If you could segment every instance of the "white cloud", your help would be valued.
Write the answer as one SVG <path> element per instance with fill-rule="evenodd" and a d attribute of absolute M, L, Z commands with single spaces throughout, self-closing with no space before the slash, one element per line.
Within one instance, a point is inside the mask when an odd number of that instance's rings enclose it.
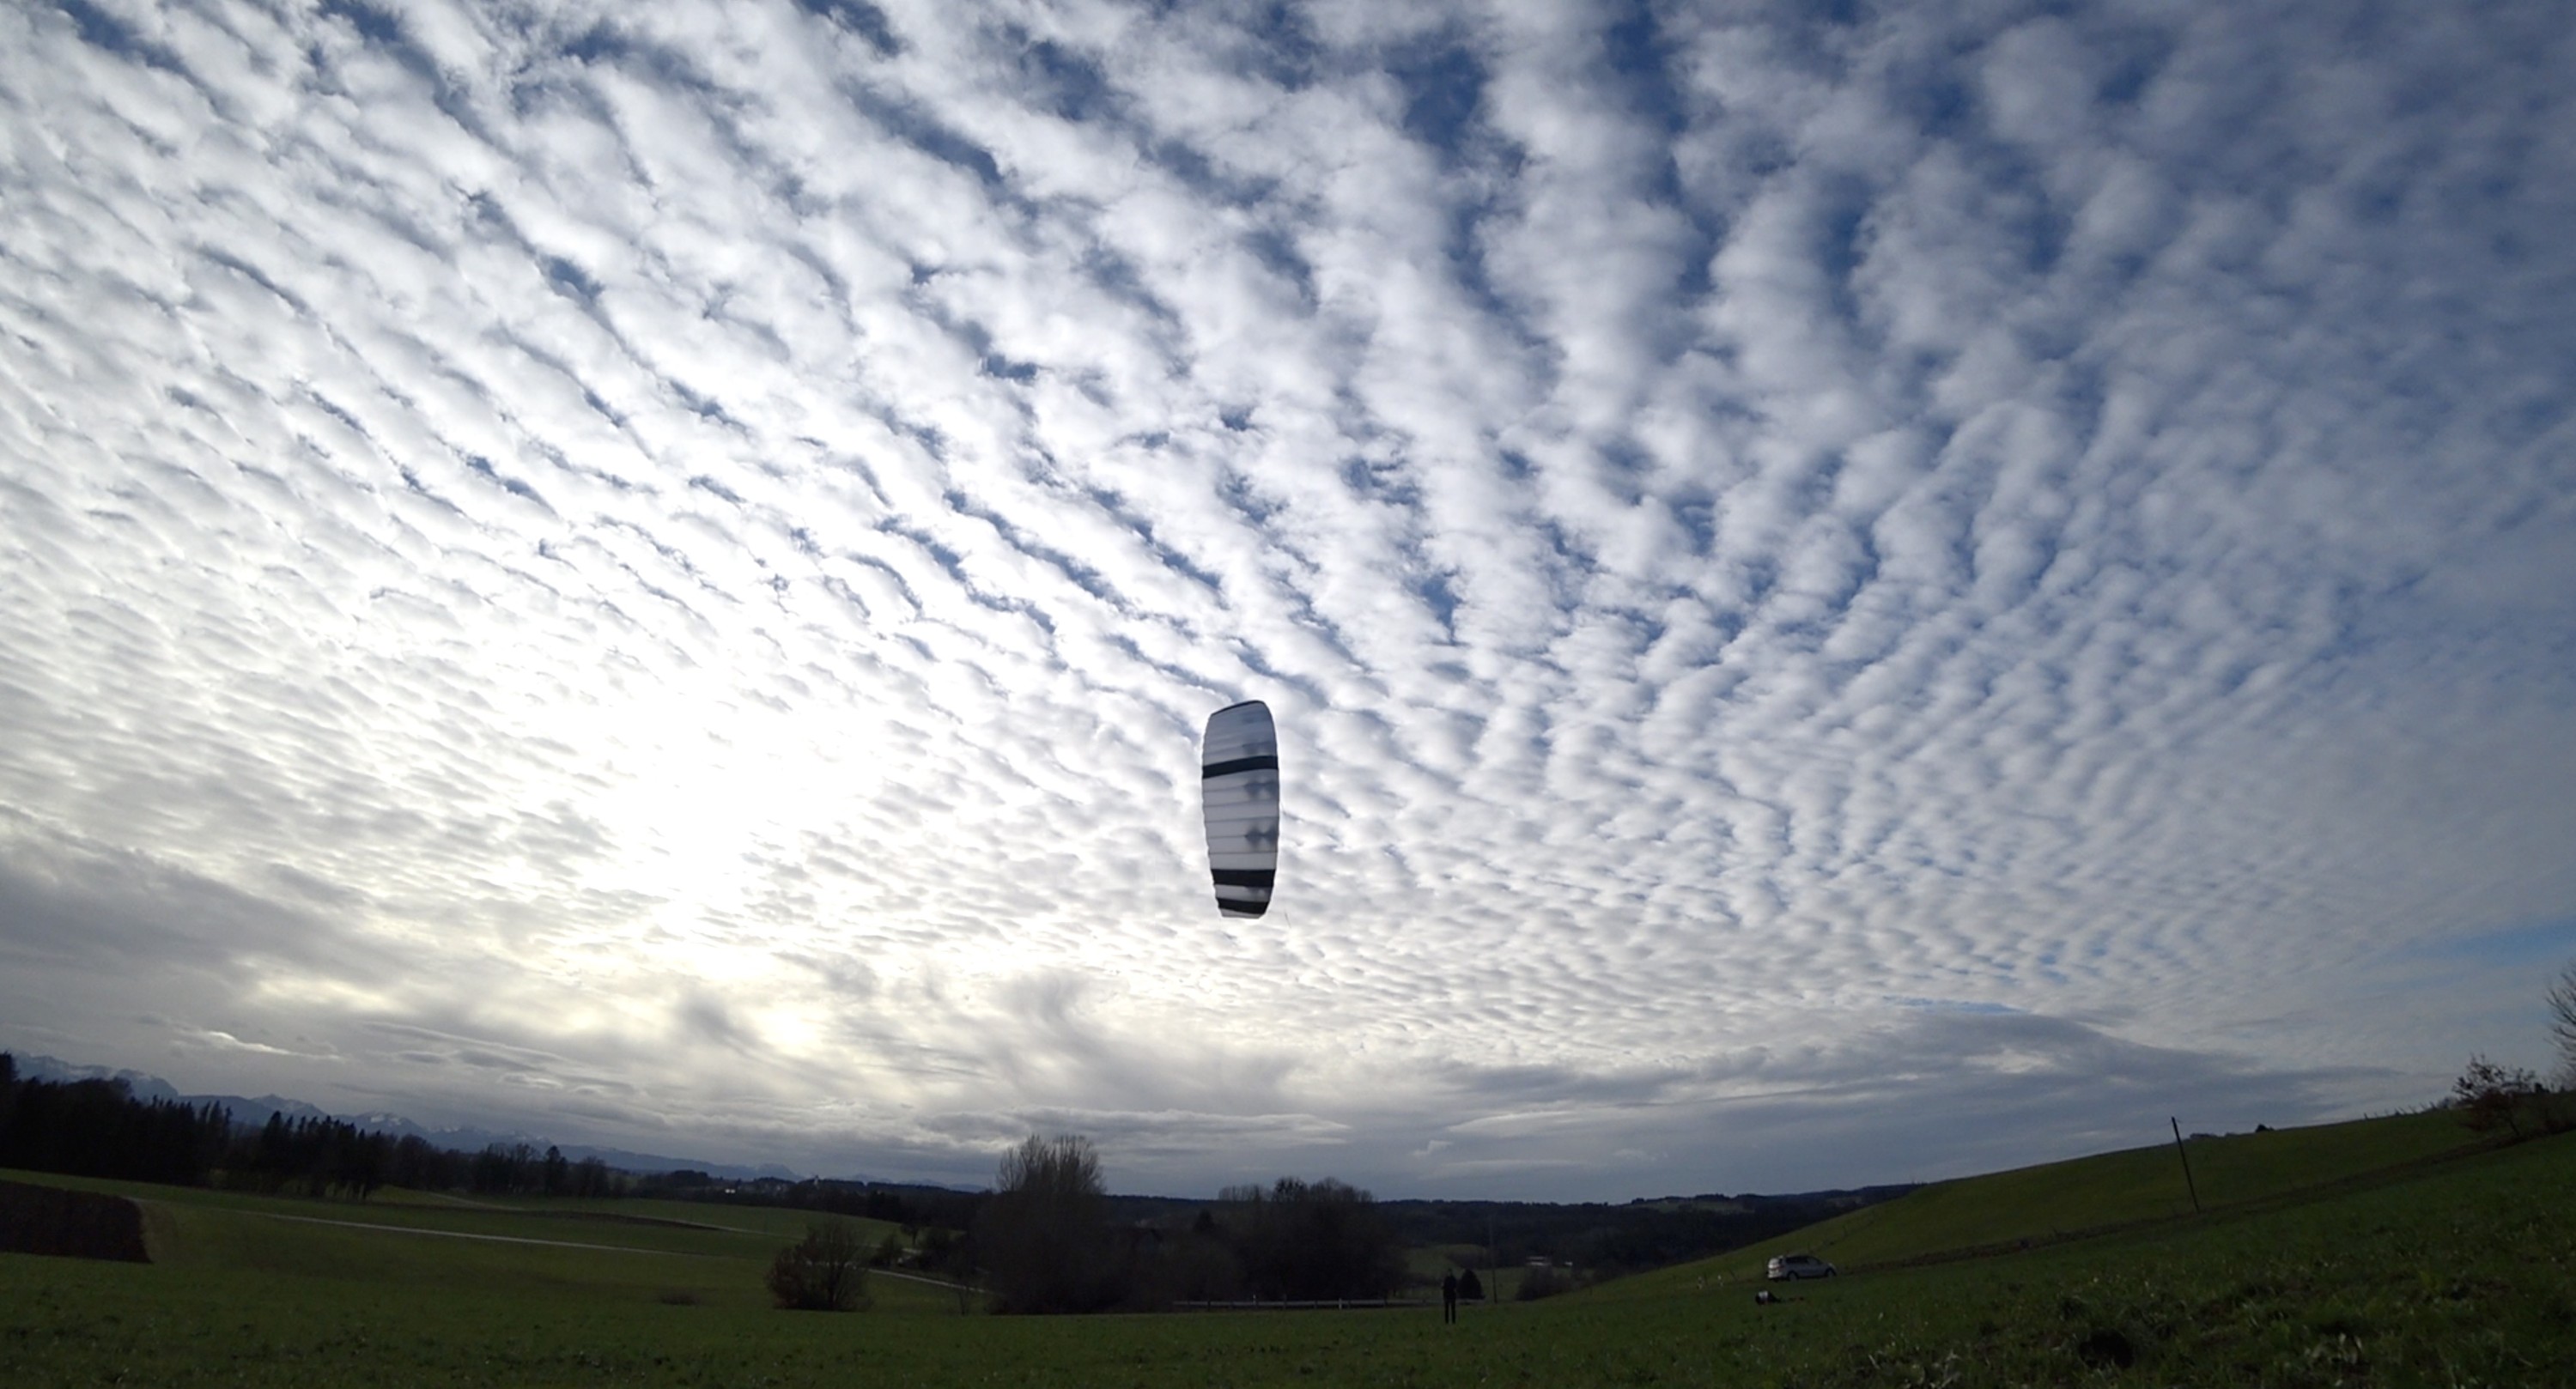
<path fill-rule="evenodd" d="M 1399 1192 L 1594 1195 L 1875 1181 L 2124 1141 L 2133 1100 L 2273 1122 L 2421 1100 L 2468 1051 L 2536 1048 L 2494 1004 L 2530 963 L 2457 943 L 2542 939 L 2576 915 L 2572 368 L 2564 29 L 2539 5 L 2335 33 L 2292 11 L 1804 14 L 1458 10 L 883 6 L 827 18 L 792 4 L 313 12 L 96 3 L 0 15 L 0 898 L 0 1039 L 179 1079 L 844 1170 L 970 1178 L 1031 1127 L 1093 1131 L 1121 1184 L 1186 1190 L 1293 1169 Z M 1285 890 L 1261 923 L 1219 921 L 1202 887 L 1191 767 L 1206 710 L 1251 695 L 1280 711 L 1291 790 Z"/>

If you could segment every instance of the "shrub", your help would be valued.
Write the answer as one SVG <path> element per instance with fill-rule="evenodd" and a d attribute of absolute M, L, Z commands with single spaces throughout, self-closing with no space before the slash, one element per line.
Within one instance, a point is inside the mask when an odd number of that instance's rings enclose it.
<path fill-rule="evenodd" d="M 778 1306 L 785 1309 L 835 1311 L 861 1310 L 869 1304 L 864 1292 L 866 1257 L 854 1229 L 845 1222 L 831 1221 L 810 1224 L 804 1239 L 779 1251 L 769 1270 L 766 1283 Z"/>
<path fill-rule="evenodd" d="M 2452 1098 L 2470 1128 L 2481 1133 L 2505 1126 L 2515 1140 L 2522 1137 L 2521 1110 L 2541 1092 L 2535 1076 L 2528 1069 L 2503 1067 L 2482 1056 L 2474 1056 L 2454 1085 Z"/>

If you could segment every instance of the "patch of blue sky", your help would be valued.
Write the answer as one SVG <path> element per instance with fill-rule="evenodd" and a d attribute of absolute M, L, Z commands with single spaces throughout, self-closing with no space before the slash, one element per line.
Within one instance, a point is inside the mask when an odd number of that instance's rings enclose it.
<path fill-rule="evenodd" d="M 323 14 L 346 21 L 364 38 L 373 43 L 395 45 L 406 41 L 399 18 L 373 7 L 348 0 L 326 0 L 320 7 Z"/>
<path fill-rule="evenodd" d="M 1028 43 L 1022 51 L 1019 66 L 1025 82 L 1023 92 L 1033 104 L 1065 120 L 1078 123 L 1113 114 L 1119 105 L 1118 95 L 1097 63 L 1069 47 L 1045 40 Z"/>
<path fill-rule="evenodd" d="M 1260 227 L 1243 232 L 1239 245 L 1261 265 L 1294 288 L 1302 312 L 1313 313 L 1321 303 L 1314 265 L 1299 246 L 1293 228 Z"/>
<path fill-rule="evenodd" d="M 2576 961 L 2576 915 L 2551 920 L 2419 942 L 2399 952 L 2402 958 L 2435 962 L 2485 966 L 2552 966 Z"/>
<path fill-rule="evenodd" d="M 867 42 L 883 57 L 898 56 L 904 48 L 885 13 L 865 0 L 797 0 L 799 7 L 839 29 L 855 34 Z"/>
<path fill-rule="evenodd" d="M 117 56 L 176 70 L 175 59 L 164 50 L 147 42 L 133 27 L 121 18 L 82 0 L 57 0 L 57 7 L 72 23 L 82 41 Z"/>
<path fill-rule="evenodd" d="M 1181 140 L 1155 137 L 1151 132 L 1140 129 L 1132 132 L 1146 158 L 1190 191 L 1221 205 L 1251 209 L 1273 195 L 1278 187 L 1276 179 L 1249 175 L 1221 164 L 1202 151 Z"/>
<path fill-rule="evenodd" d="M 2028 1010 L 1990 1001 L 1962 1000 L 1900 995 L 1885 995 L 1885 1001 L 1896 1006 L 1909 1009 L 1981 1016 L 2027 1015 Z"/>
<path fill-rule="evenodd" d="M 512 494 L 534 503 L 550 512 L 553 510 L 529 484 L 520 479 L 503 475 L 487 457 L 467 452 L 462 458 L 470 470 Z"/>
<path fill-rule="evenodd" d="M 1455 616 L 1461 601 L 1451 585 L 1449 573 L 1429 569 L 1408 581 L 1408 588 L 1425 606 L 1439 624 L 1445 637 L 1454 644 L 1456 638 Z"/>
<path fill-rule="evenodd" d="M 1008 200 L 1016 197 L 992 153 L 963 133 L 953 129 L 913 105 L 856 81 L 843 81 L 837 90 L 862 116 L 888 134 L 930 156 L 976 177 L 988 196 Z"/>
<path fill-rule="evenodd" d="M 1255 683 L 1240 687 L 1225 687 L 1224 692 L 1234 698 L 1261 697 L 1276 700 L 1276 696 L 1263 691 L 1281 689 L 1294 691 L 1305 707 L 1318 710 L 1335 708 L 1335 700 L 1320 681 L 1299 674 L 1268 659 L 1257 644 L 1247 638 L 1237 637 L 1230 644 L 1235 657 L 1258 679 Z"/>
<path fill-rule="evenodd" d="M 557 256 L 543 256 L 539 262 L 540 270 L 547 282 L 561 293 L 587 306 L 595 305 L 602 291 L 601 283 L 570 260 Z"/>
<path fill-rule="evenodd" d="M 1484 99 L 1486 70 L 1471 49 L 1456 40 L 1448 38 L 1391 55 L 1386 68 L 1406 93 L 1401 127 L 1411 136 L 1440 154 L 1444 163 L 1454 165 L 1462 161 Z"/>
<path fill-rule="evenodd" d="M 1328 66 L 1329 55 L 1299 6 L 1279 1 L 1253 7 L 1240 26 L 1249 42 L 1237 49 L 1248 70 L 1292 91 L 1313 83 Z"/>
<path fill-rule="evenodd" d="M 650 78 L 656 85 L 714 95 L 719 89 L 689 53 L 665 44 L 651 42 L 604 21 L 589 28 L 565 44 L 562 53 L 586 65 L 616 66 L 635 76 Z"/>
<path fill-rule="evenodd" d="M 1068 549 L 1045 542 L 1025 527 L 1015 524 L 1000 510 L 980 505 L 962 492 L 950 491 L 942 498 L 952 514 L 977 520 L 992 528 L 996 535 L 1012 549 L 1050 569 L 1091 598 L 1133 619 L 1143 613 L 1100 568 L 1084 561 Z M 1030 603 L 1026 613 L 1051 634 L 1058 629 L 1055 617 Z"/>
<path fill-rule="evenodd" d="M 1675 51 L 1671 35 L 1657 21 L 1654 7 L 1645 0 L 1630 0 L 1620 17 L 1604 29 L 1602 38 L 1605 60 L 1626 104 L 1637 116 L 1670 140 L 1690 128 L 1692 114 L 1682 89 L 1673 78 Z M 1684 302 L 1704 299 L 1714 288 L 1710 270 L 1725 233 L 1721 219 L 1688 196 L 1676 162 L 1668 152 L 1656 170 L 1647 191 L 1658 201 L 1679 209 L 1693 241 L 1676 256 L 1680 273 L 1671 291 Z"/>

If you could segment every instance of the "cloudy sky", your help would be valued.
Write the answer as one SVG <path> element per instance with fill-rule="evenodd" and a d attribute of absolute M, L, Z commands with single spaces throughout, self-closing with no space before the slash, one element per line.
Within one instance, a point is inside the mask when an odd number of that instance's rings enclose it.
<path fill-rule="evenodd" d="M 800 1170 L 975 1182 L 1030 1131 L 1091 1134 L 1118 1189 L 1190 1194 L 1294 1172 L 1401 1195 L 1601 1198 L 1930 1178 L 2210 1130 L 2345 1117 L 2433 1099 L 2472 1051 L 2543 1067 L 2540 989 L 2576 942 L 2576 47 L 2563 5 L 1262 3 L 9 1 L 0 44 L 0 1045 L 226 1090 Z M 1278 905 L 1259 922 L 1217 916 L 1197 820 L 1197 736 L 1209 711 L 1254 697 L 1281 720 L 1287 823 Z"/>

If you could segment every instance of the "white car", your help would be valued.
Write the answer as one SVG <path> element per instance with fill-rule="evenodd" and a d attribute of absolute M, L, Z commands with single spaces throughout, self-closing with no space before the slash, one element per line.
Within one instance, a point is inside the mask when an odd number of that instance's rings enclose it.
<path fill-rule="evenodd" d="M 1772 1281 L 1785 1281 L 1836 1276 L 1837 1271 L 1833 1265 L 1817 1257 L 1806 1254 L 1791 1254 L 1770 1258 L 1766 1270 L 1766 1278 Z"/>

